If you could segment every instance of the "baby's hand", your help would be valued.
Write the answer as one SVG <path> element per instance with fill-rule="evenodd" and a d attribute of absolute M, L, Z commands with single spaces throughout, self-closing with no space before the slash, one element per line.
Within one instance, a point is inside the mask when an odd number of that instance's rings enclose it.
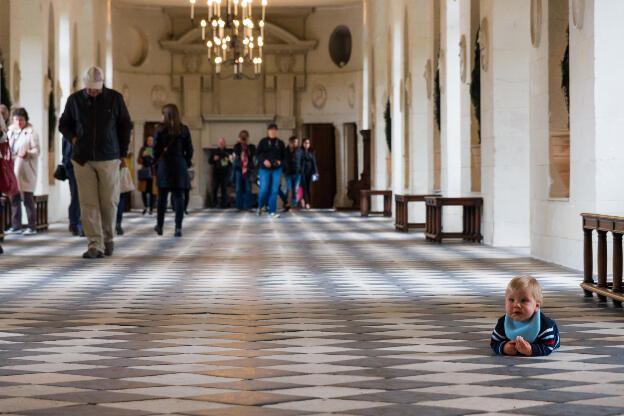
<path fill-rule="evenodd" d="M 515 355 L 517 354 L 516 341 L 510 341 L 504 344 L 503 350 L 504 354 L 509 355 Z"/>
<path fill-rule="evenodd" d="M 522 337 L 518 336 L 515 342 L 517 344 L 515 344 L 517 351 L 518 352 L 523 355 L 528 356 L 532 355 L 532 348 L 530 344 L 525 340 Z"/>

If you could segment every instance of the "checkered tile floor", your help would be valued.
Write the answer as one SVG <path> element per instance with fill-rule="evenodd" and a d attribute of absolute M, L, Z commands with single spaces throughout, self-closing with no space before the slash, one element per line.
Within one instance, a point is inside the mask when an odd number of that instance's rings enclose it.
<path fill-rule="evenodd" d="M 115 258 L 91 261 L 80 259 L 85 240 L 69 236 L 64 225 L 54 225 L 50 232 L 30 238 L 10 236 L 2 243 L 7 253 L 0 258 L 0 414 L 84 416 L 195 415 L 464 415 L 624 415 L 624 313 L 611 305 L 584 298 L 578 285 L 581 274 L 528 258 L 524 251 L 458 243 L 438 245 L 425 242 L 421 233 L 398 234 L 386 218 L 361 219 L 357 214 L 317 212 L 289 214 L 278 220 L 227 211 L 203 211 L 186 218 L 184 239 L 174 239 L 171 222 L 160 239 L 152 231 L 155 219 L 132 214 L 125 221 L 126 235 L 118 239 Z M 493 357 L 488 346 L 490 330 L 503 311 L 503 294 L 507 281 L 517 273 L 532 273 L 544 284 L 546 298 L 544 312 L 558 322 L 562 336 L 562 348 L 546 359 Z"/>

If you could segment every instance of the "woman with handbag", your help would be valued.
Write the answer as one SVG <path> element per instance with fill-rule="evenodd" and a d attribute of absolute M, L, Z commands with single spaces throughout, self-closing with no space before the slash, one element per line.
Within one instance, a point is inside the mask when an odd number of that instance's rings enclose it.
<path fill-rule="evenodd" d="M 143 147 L 140 149 L 137 161 L 142 167 L 138 170 L 138 178 L 139 182 L 137 188 L 141 193 L 144 206 L 142 213 L 143 216 L 149 211 L 149 215 L 153 215 L 153 210 L 156 205 L 156 194 L 157 196 L 156 184 L 153 177 L 152 165 L 154 164 L 153 151 L 154 136 L 148 136 L 145 141 Z"/>
<path fill-rule="evenodd" d="M 38 169 L 38 158 L 40 151 L 38 134 L 30 123 L 27 111 L 23 108 L 16 108 L 13 112 L 13 123 L 8 130 L 8 135 L 11 152 L 14 162 L 14 171 L 17 181 L 19 192 L 11 197 L 13 218 L 12 219 L 12 228 L 6 233 L 22 234 L 22 227 L 21 206 L 23 200 L 28 216 L 28 227 L 23 233 L 25 235 L 36 235 L 36 211 L 34 199 L 34 191 L 36 186 Z"/>
<path fill-rule="evenodd" d="M 167 104 L 162 108 L 163 123 L 157 130 L 154 136 L 154 146 L 153 157 L 157 164 L 158 203 L 156 233 L 162 236 L 166 209 L 169 192 L 172 194 L 172 201 L 175 214 L 175 237 L 182 237 L 182 224 L 184 213 L 184 191 L 190 188 L 190 179 L 188 171 L 193 155 L 193 145 L 188 127 L 182 124 L 178 108 L 175 104 Z"/>
<path fill-rule="evenodd" d="M 303 198 L 301 201 L 302 206 L 306 209 L 310 209 L 310 195 L 311 183 L 318 180 L 318 169 L 314 152 L 311 146 L 311 142 L 309 138 L 304 138 L 302 145 L 303 152 L 302 163 L 303 168 L 302 171 L 302 177 L 301 181 L 302 187 L 302 194 Z"/>

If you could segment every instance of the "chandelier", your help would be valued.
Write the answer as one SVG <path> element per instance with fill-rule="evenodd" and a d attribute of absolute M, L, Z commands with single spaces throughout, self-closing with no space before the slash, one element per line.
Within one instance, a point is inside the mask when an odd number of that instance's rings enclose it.
<path fill-rule="evenodd" d="M 259 78 L 262 70 L 264 38 L 264 30 L 267 0 L 261 0 L 262 10 L 261 20 L 255 19 L 252 14 L 252 0 L 206 0 L 207 10 L 206 18 L 202 18 L 200 22 L 202 36 L 202 40 L 206 45 L 209 61 L 213 63 L 215 72 L 219 78 L 226 78 L 230 76 L 221 76 L 221 70 L 224 65 L 233 67 L 233 79 L 240 79 L 244 78 L 253 79 Z M 196 0 L 190 0 L 191 8 L 191 20 L 195 23 L 196 11 Z M 244 73 L 245 66 L 253 68 L 253 76 Z"/>

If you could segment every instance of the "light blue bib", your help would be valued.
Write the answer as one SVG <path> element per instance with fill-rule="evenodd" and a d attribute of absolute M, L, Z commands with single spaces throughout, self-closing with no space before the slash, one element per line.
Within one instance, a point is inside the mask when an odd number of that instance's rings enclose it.
<path fill-rule="evenodd" d="M 540 309 L 538 309 L 530 320 L 523 322 L 517 321 L 506 315 L 504 325 L 506 335 L 508 339 L 513 340 L 520 336 L 529 343 L 533 343 L 537 337 L 540 331 Z"/>

